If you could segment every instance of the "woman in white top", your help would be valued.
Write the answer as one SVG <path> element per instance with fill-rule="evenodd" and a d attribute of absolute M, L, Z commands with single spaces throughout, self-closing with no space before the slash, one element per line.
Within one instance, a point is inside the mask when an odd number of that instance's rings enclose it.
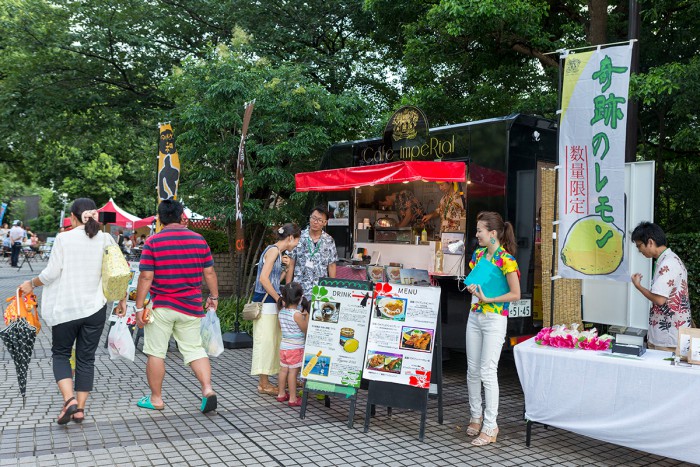
<path fill-rule="evenodd" d="M 52 329 L 52 352 L 54 377 L 65 402 L 56 423 L 63 425 L 72 420 L 80 424 L 85 418 L 84 409 L 89 393 L 93 389 L 95 353 L 106 321 L 106 299 L 103 293 L 101 275 L 103 252 L 106 246 L 115 243 L 111 236 L 100 232 L 95 202 L 87 198 L 78 198 L 71 205 L 71 218 L 72 230 L 61 233 L 56 237 L 48 265 L 38 276 L 24 282 L 20 287 L 25 294 L 31 293 L 35 287 L 46 285 L 42 299 L 41 317 Z M 76 364 L 74 385 L 69 361 L 74 341 L 76 346 Z M 126 312 L 126 297 L 119 302 L 119 315 Z"/>

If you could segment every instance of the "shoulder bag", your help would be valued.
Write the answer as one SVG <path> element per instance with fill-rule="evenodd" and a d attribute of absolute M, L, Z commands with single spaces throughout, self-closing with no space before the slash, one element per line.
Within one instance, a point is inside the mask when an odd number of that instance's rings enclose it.
<path fill-rule="evenodd" d="M 242 313 L 242 319 L 251 321 L 259 319 L 262 313 L 263 304 L 269 295 L 266 293 L 261 302 L 254 302 L 252 301 L 244 305 Z"/>
<path fill-rule="evenodd" d="M 131 273 L 129 265 L 118 245 L 114 244 L 109 244 L 104 247 L 102 268 L 102 277 L 103 293 L 108 301 L 114 301 L 123 299 L 126 295 L 128 285 L 131 279 Z"/>

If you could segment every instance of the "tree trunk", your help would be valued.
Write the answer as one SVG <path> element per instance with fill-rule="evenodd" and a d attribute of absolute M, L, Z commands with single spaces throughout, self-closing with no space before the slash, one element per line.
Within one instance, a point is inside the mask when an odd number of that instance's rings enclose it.
<path fill-rule="evenodd" d="M 588 0 L 588 7 L 590 14 L 590 22 L 588 30 L 588 40 L 591 45 L 596 45 L 605 44 L 607 40 L 607 27 L 608 11 L 607 13 L 608 4 L 608 0 Z"/>

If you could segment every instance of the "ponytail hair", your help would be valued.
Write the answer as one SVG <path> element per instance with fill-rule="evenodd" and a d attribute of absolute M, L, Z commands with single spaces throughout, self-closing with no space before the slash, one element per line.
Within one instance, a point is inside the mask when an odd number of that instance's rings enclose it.
<path fill-rule="evenodd" d="M 277 302 L 278 310 L 289 305 L 295 305 L 299 306 L 301 304 L 302 309 L 309 310 L 309 303 L 303 294 L 303 289 L 300 283 L 296 282 L 292 282 L 281 287 L 280 292 L 280 296 Z"/>
<path fill-rule="evenodd" d="M 285 239 L 290 236 L 292 236 L 295 238 L 300 238 L 301 231 L 297 224 L 293 223 L 286 223 L 274 231 L 278 237 L 278 241 Z"/>
<path fill-rule="evenodd" d="M 85 228 L 85 232 L 88 237 L 93 238 L 101 229 L 102 225 L 90 215 L 84 223 L 83 221 L 83 213 L 86 211 L 96 211 L 96 204 L 92 199 L 86 198 L 78 198 L 72 203 L 70 211 L 77 219 L 79 223 L 84 224 Z"/>
<path fill-rule="evenodd" d="M 517 245 L 514 232 L 514 228 L 510 222 L 504 222 L 500 214 L 494 212 L 484 211 L 477 214 L 477 222 L 482 221 L 488 231 L 496 230 L 499 242 L 507 252 L 514 256 L 517 254 Z"/>

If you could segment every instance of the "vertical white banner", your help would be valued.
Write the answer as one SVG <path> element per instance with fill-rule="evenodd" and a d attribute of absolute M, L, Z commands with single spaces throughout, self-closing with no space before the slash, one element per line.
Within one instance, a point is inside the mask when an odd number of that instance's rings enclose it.
<path fill-rule="evenodd" d="M 592 278 L 622 281 L 629 281 L 628 267 L 624 252 L 625 231 L 624 174 L 629 73 L 632 50 L 631 45 L 623 46 L 567 55 L 565 59 L 559 146 L 560 166 L 558 189 L 559 193 L 559 275 L 568 278 Z"/>

